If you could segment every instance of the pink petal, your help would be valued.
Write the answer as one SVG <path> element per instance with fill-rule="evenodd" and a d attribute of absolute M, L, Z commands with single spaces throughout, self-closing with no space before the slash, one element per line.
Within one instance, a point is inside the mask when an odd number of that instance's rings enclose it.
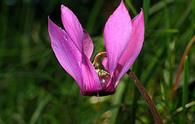
<path fill-rule="evenodd" d="M 82 84 L 81 71 L 80 73 L 81 68 L 79 64 L 82 61 L 81 54 L 78 49 L 73 43 L 71 39 L 66 32 L 53 23 L 49 18 L 48 21 L 48 30 L 51 41 L 51 45 L 54 52 L 58 60 L 61 65 L 67 72 L 68 73 L 76 80 L 80 88 L 82 85 Z"/>
<path fill-rule="evenodd" d="M 109 71 L 112 72 L 114 71 L 120 58 L 120 57 L 123 53 L 123 52 L 127 45 L 130 40 L 131 36 L 132 28 L 132 24 L 130 16 L 122 0 L 122 1 L 118 7 L 110 17 L 106 23 L 104 31 L 104 37 L 105 43 L 108 59 Z"/>
<path fill-rule="evenodd" d="M 64 26 L 65 30 L 68 34 L 74 43 L 79 49 L 81 52 L 82 46 L 84 44 L 82 44 L 84 33 L 83 34 L 83 29 L 79 21 L 75 15 L 70 9 L 63 5 L 61 5 L 61 14 L 62 22 Z"/>
<path fill-rule="evenodd" d="M 83 81 L 83 85 L 81 89 L 81 92 L 91 92 L 91 93 L 100 91 L 102 88 L 100 83 L 99 78 L 97 74 L 95 69 L 89 60 L 86 56 L 83 56 L 82 67 L 82 73 Z"/>
<path fill-rule="evenodd" d="M 89 59 L 90 59 L 93 52 L 93 50 L 94 46 L 91 38 L 87 32 L 84 32 L 83 45 L 83 49 L 85 54 L 88 58 Z"/>
<path fill-rule="evenodd" d="M 118 80 L 127 72 L 135 61 L 139 54 L 142 48 L 144 39 L 144 17 L 143 10 L 141 10 L 141 12 L 134 18 L 132 22 L 133 28 L 132 36 L 130 41 L 126 49 L 120 59 L 119 64 L 120 67 L 117 67 L 121 71 L 119 75 Z M 122 70 L 120 69 L 122 66 Z"/>
<path fill-rule="evenodd" d="M 105 57 L 102 62 L 102 64 L 104 67 L 104 69 L 108 71 L 109 67 L 108 69 L 108 59 L 109 58 Z"/>
<path fill-rule="evenodd" d="M 61 16 L 64 27 L 66 31 L 74 43 L 78 47 L 81 52 L 83 47 L 84 51 L 84 52 L 89 59 L 90 59 L 91 56 L 93 51 L 93 44 L 91 39 L 88 33 L 84 31 L 79 21 L 75 15 L 70 9 L 63 5 L 61 5 Z"/>

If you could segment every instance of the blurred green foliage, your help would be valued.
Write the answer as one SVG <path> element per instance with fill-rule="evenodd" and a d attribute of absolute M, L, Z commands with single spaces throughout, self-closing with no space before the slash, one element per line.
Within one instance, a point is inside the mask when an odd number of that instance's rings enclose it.
<path fill-rule="evenodd" d="M 60 14 L 60 5 L 64 4 L 70 8 L 76 14 L 83 26 L 91 35 L 95 44 L 95 48 L 93 56 L 98 52 L 104 50 L 103 45 L 102 31 L 107 18 L 121 1 L 117 0 L 25 0 L 1 0 L 0 3 L 0 124 L 90 124 L 124 124 L 128 123 L 135 124 L 146 124 L 153 123 L 152 117 L 147 105 L 132 82 L 125 76 L 114 95 L 99 98 L 95 97 L 84 97 L 79 94 L 79 89 L 76 85 L 74 80 L 66 73 L 58 63 L 50 46 L 47 29 L 47 22 L 48 16 L 61 27 Z M 169 97 L 181 57 L 189 41 L 195 33 L 195 0 L 125 0 L 127 6 L 133 18 L 143 7 L 145 14 L 145 40 L 143 49 L 136 62 L 133 67 L 134 70 L 155 102 L 164 122 L 168 124 L 190 124 L 195 123 L 195 48 L 193 45 L 184 66 L 184 73 L 181 77 L 180 84 L 173 98 Z"/>

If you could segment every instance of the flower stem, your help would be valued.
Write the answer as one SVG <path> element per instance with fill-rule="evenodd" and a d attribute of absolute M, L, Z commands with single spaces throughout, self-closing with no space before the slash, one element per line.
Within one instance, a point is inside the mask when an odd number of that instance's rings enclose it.
<path fill-rule="evenodd" d="M 146 90 L 140 81 L 137 77 L 135 73 L 130 70 L 127 72 L 127 73 L 130 78 L 131 79 L 133 80 L 136 86 L 140 92 L 142 96 L 143 96 L 149 107 L 155 122 L 155 124 L 163 124 L 162 120 L 161 119 L 160 114 L 158 112 L 154 103 L 148 94 Z"/>

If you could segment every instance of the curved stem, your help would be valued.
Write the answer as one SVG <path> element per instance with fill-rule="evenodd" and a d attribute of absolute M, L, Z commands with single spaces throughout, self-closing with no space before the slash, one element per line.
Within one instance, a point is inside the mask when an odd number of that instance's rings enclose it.
<path fill-rule="evenodd" d="M 149 107 L 155 122 L 155 124 L 163 124 L 162 120 L 161 119 L 160 114 L 158 112 L 154 103 L 148 94 L 146 90 L 140 81 L 137 77 L 135 73 L 130 70 L 127 72 L 127 73 L 130 78 L 131 79 L 133 80 L 136 86 L 140 92 L 142 96 L 143 96 Z"/>

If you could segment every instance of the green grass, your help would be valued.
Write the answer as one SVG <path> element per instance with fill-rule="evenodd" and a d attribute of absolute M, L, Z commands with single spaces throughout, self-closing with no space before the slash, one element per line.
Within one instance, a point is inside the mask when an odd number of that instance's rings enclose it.
<path fill-rule="evenodd" d="M 124 124 L 128 123 L 133 124 L 148 124 L 153 123 L 153 119 L 149 109 L 146 103 L 138 91 L 133 82 L 129 80 L 127 76 L 123 78 L 115 94 L 110 96 L 99 99 L 98 98 L 81 96 L 79 89 L 76 85 L 75 81 L 67 74 L 59 64 L 54 55 L 51 48 L 48 36 L 47 21 L 48 15 L 53 20 L 60 25 L 60 4 L 62 3 L 70 7 L 78 17 L 84 27 L 92 36 L 95 46 L 94 55 L 100 51 L 104 51 L 102 34 L 106 20 L 120 2 L 116 0 L 112 1 L 96 0 L 97 1 L 84 0 L 52 0 L 48 1 L 44 0 L 40 1 L 28 0 L 22 2 L 15 0 L 1 0 L 0 3 L 0 124 L 10 124 L 14 123 L 19 124 L 59 124 L 63 123 L 68 124 Z M 136 62 L 133 67 L 133 69 L 154 101 L 159 112 L 164 122 L 168 124 L 191 124 L 195 123 L 195 64 L 195 45 L 192 46 L 185 62 L 184 66 L 177 90 L 172 99 L 170 97 L 177 70 L 186 47 L 189 42 L 195 34 L 195 0 L 145 0 L 141 1 L 131 0 L 124 0 L 128 9 L 133 17 L 143 8 L 145 16 L 145 37 L 144 46 Z"/>

